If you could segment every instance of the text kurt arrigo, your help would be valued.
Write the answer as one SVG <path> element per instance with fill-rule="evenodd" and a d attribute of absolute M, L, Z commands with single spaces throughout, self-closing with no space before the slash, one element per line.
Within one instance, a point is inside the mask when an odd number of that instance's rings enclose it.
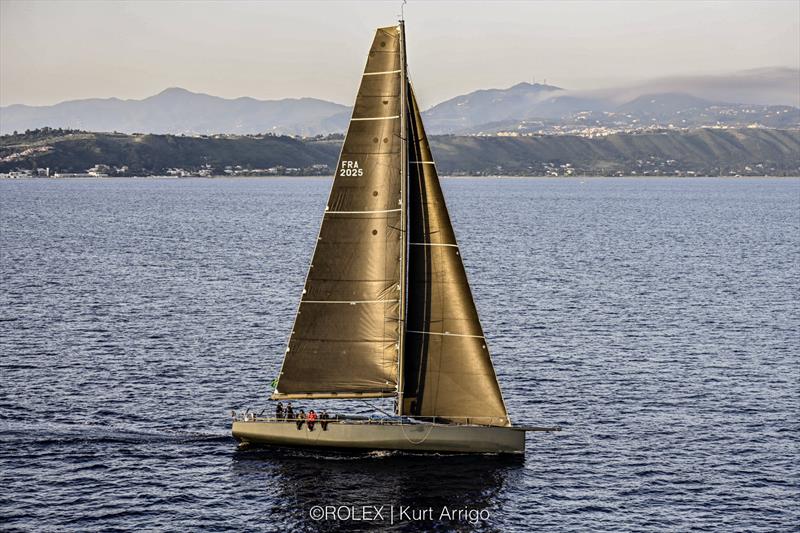
<path fill-rule="evenodd" d="M 397 522 L 432 521 L 460 521 L 474 524 L 490 519 L 490 512 L 486 509 L 452 508 L 445 506 L 439 509 L 432 507 L 414 508 L 410 506 L 376 505 L 351 506 L 345 505 L 318 505 L 310 508 L 309 513 L 310 518 L 317 521 L 326 520 L 370 522 L 389 522 L 393 524 Z"/>

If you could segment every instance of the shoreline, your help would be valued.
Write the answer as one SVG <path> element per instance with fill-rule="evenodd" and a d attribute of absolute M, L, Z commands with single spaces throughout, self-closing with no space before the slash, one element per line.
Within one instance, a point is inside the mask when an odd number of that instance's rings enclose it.
<path fill-rule="evenodd" d="M 626 175 L 620 176 L 586 175 L 554 176 L 528 175 L 444 175 L 439 178 L 448 180 L 461 179 L 521 180 L 526 179 L 565 180 L 604 179 L 668 179 L 681 180 L 704 179 L 722 179 L 726 180 L 745 179 L 799 179 L 800 175 L 747 175 L 725 176 L 701 175 L 692 176 L 646 175 Z M 286 178 L 299 179 L 333 179 L 332 175 L 271 175 L 249 176 L 230 176 L 226 175 L 208 176 L 184 176 L 180 177 L 161 175 L 151 176 L 125 176 L 103 177 L 90 176 L 70 177 L 38 177 L 30 176 L 18 177 L 0 176 L 0 181 L 104 181 L 127 180 L 221 180 L 244 179 L 282 179 Z"/>

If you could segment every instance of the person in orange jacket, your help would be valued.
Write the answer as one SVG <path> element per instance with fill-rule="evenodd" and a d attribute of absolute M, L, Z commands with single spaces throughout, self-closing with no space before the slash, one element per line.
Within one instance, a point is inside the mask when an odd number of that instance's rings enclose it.
<path fill-rule="evenodd" d="M 308 413 L 307 420 L 307 424 L 309 431 L 313 431 L 315 423 L 318 417 L 314 410 L 313 409 Z"/>

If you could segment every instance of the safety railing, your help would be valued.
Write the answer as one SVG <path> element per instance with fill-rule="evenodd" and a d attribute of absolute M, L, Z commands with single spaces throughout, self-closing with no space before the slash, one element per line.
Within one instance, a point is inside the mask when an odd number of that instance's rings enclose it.
<path fill-rule="evenodd" d="M 503 417 L 449 416 L 426 416 L 378 417 L 351 415 L 322 417 L 318 415 L 314 422 L 336 423 L 340 422 L 382 425 L 411 425 L 428 424 L 452 426 L 485 426 L 489 425 L 496 426 L 502 426 L 507 423 L 507 419 Z M 232 416 L 235 421 L 282 422 L 289 422 L 296 423 L 302 421 L 307 422 L 308 418 L 295 416 L 291 417 L 265 416 L 251 412 L 237 413 L 232 411 Z M 543 429 L 556 429 L 554 428 L 539 428 Z"/>

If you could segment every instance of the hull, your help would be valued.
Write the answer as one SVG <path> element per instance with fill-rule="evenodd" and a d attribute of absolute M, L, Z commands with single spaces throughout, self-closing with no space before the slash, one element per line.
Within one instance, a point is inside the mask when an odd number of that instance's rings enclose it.
<path fill-rule="evenodd" d="M 382 423 L 351 421 L 330 422 L 324 431 L 318 422 L 312 432 L 305 424 L 298 430 L 294 421 L 258 420 L 233 421 L 232 434 L 239 442 L 245 444 L 263 444 L 296 447 L 323 447 L 365 450 L 397 450 L 417 452 L 478 453 L 504 453 L 523 454 L 525 446 L 525 430 L 520 428 L 458 425 Z"/>

